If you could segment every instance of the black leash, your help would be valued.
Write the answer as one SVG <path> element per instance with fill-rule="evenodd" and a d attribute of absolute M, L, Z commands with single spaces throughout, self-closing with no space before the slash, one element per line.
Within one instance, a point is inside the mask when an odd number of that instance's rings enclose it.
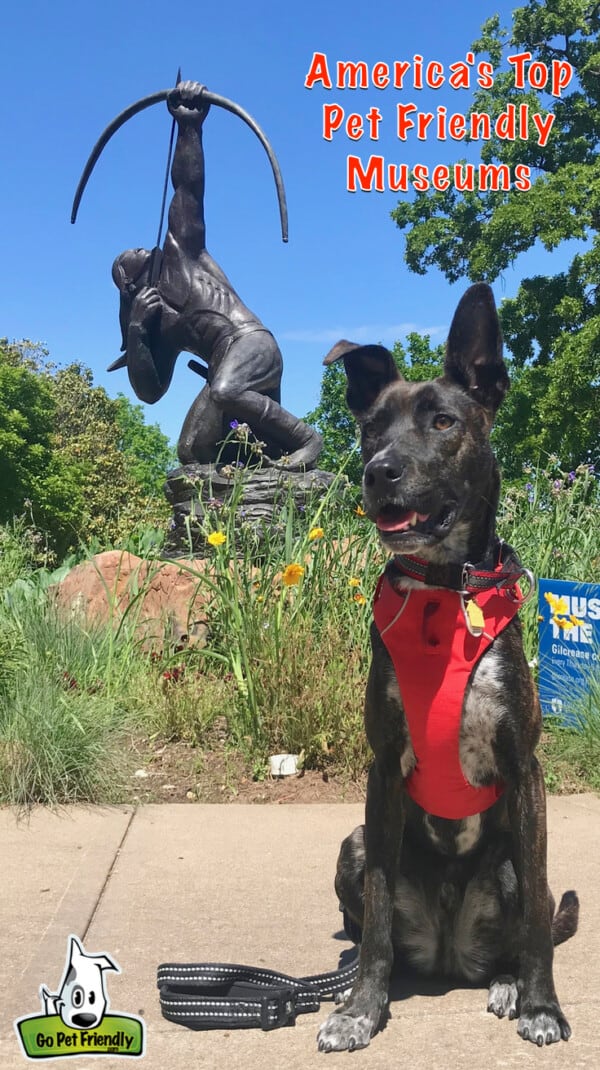
<path fill-rule="evenodd" d="M 349 965 L 328 973 L 296 978 L 271 970 L 234 964 L 183 964 L 165 963 L 158 966 L 157 979 L 162 1014 L 166 1019 L 196 1030 L 261 1027 L 264 1031 L 294 1025 L 297 1015 L 319 1010 L 321 999 L 331 998 L 351 987 L 358 971 L 358 952 Z"/>

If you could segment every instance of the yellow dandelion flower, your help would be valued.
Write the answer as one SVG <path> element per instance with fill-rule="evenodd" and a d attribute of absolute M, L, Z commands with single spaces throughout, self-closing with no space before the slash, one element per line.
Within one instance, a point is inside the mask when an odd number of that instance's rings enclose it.
<path fill-rule="evenodd" d="M 324 532 L 323 528 L 319 527 L 314 527 L 309 531 L 308 538 L 311 541 L 320 539 L 324 537 Z"/>
<path fill-rule="evenodd" d="M 358 505 L 355 510 L 355 514 L 360 517 L 363 517 L 367 515 L 361 505 Z"/>
<path fill-rule="evenodd" d="M 297 563 L 291 563 L 286 566 L 282 575 L 282 581 L 285 586 L 294 586 L 298 584 L 304 572 L 304 567 Z"/>
<path fill-rule="evenodd" d="M 354 594 L 353 599 L 354 602 L 360 605 L 364 605 L 366 602 L 366 598 L 363 593 L 358 592 Z"/>
<path fill-rule="evenodd" d="M 564 618 L 560 618 L 555 615 L 552 618 L 552 623 L 557 627 L 562 630 L 567 631 L 574 627 L 573 623 L 571 621 Z"/>
<path fill-rule="evenodd" d="M 573 625 L 576 626 L 583 626 L 585 622 L 581 619 L 577 618 L 575 615 L 571 614 L 569 618 Z"/>
<path fill-rule="evenodd" d="M 566 597 L 559 597 L 550 592 L 545 592 L 544 597 L 550 606 L 555 615 L 565 614 L 568 613 L 568 603 Z"/>
<path fill-rule="evenodd" d="M 360 586 L 360 582 L 359 578 L 355 577 L 351 577 L 348 582 L 349 586 L 354 588 Z"/>
<path fill-rule="evenodd" d="M 219 531 L 215 531 L 207 536 L 207 541 L 211 546 L 217 547 L 223 544 L 227 541 L 226 536 L 223 532 Z"/>

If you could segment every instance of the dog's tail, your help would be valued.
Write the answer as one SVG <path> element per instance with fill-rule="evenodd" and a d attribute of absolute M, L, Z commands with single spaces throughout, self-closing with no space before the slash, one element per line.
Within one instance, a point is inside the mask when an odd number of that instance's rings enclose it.
<path fill-rule="evenodd" d="M 554 947 L 564 942 L 574 935 L 577 930 L 579 915 L 579 900 L 575 891 L 571 890 L 563 894 L 557 911 L 552 921 L 552 935 Z"/>

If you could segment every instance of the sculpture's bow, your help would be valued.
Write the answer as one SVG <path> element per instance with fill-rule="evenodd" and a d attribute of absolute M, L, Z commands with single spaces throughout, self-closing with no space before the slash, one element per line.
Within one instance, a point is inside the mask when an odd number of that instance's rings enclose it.
<path fill-rule="evenodd" d="M 93 169 L 105 146 L 116 131 L 129 119 L 152 105 L 166 101 L 172 89 L 165 89 L 145 97 L 131 105 L 119 114 L 106 128 L 92 150 L 81 176 L 74 198 L 71 216 L 71 223 L 75 223 L 80 202 Z M 219 95 L 205 89 L 203 96 L 207 102 L 223 108 L 238 116 L 249 126 L 258 137 L 266 151 L 273 171 L 277 192 L 283 241 L 288 242 L 288 224 L 286 198 L 280 169 L 274 152 L 266 136 L 258 124 L 245 110 L 235 103 Z"/>

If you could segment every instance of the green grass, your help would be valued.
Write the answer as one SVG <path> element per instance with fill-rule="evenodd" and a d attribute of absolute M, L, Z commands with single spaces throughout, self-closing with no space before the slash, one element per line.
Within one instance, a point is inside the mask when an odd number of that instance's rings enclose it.
<path fill-rule="evenodd" d="M 368 637 L 372 593 L 384 560 L 371 524 L 357 513 L 356 494 L 341 477 L 324 499 L 297 512 L 290 497 L 282 501 L 276 521 L 266 537 L 257 540 L 256 529 L 236 519 L 236 504 L 217 506 L 204 522 L 206 535 L 220 533 L 221 543 L 209 549 L 209 569 L 187 562 L 206 603 L 210 634 L 205 649 L 166 647 L 158 656 L 145 649 L 135 632 L 141 592 L 125 618 L 95 629 L 57 614 L 48 589 L 59 576 L 35 567 L 30 532 L 18 524 L 0 530 L 0 801 L 21 805 L 73 801 L 114 801 L 124 797 L 140 757 L 131 744 L 140 740 L 183 740 L 203 751 L 214 745 L 213 721 L 226 719 L 227 745 L 242 751 L 255 769 L 262 769 L 268 754 L 283 751 L 302 753 L 306 765 L 356 777 L 369 760 L 362 724 L 362 707 L 369 658 Z M 595 480 L 585 469 L 572 481 L 553 472 L 530 474 L 531 486 L 507 488 L 500 513 L 501 534 L 517 549 L 525 565 L 543 576 L 591 580 L 600 572 L 600 511 Z M 549 790 L 580 790 L 600 787 L 600 679 L 594 678 L 585 697 L 572 696 L 579 722 L 578 732 L 547 724 L 541 748 Z M 532 602 L 523 612 L 526 652 L 531 660 L 537 652 L 537 608 Z M 150 532 L 147 543 L 156 555 L 157 536 Z"/>
<path fill-rule="evenodd" d="M 550 734 L 550 741 L 547 745 L 548 759 L 546 774 L 550 789 L 567 787 L 571 790 L 584 790 L 589 787 L 600 792 L 600 670 L 588 675 L 586 686 L 570 697 L 569 710 L 574 719 L 574 727 L 567 729 L 556 726 Z"/>
<path fill-rule="evenodd" d="M 499 534 L 516 549 L 523 563 L 537 577 L 592 582 L 600 577 L 600 502 L 597 478 L 583 465 L 573 479 L 556 467 L 551 466 L 543 471 L 531 472 L 525 485 L 506 487 L 502 498 L 498 521 Z M 537 600 L 533 598 L 521 612 L 523 624 L 525 648 L 529 661 L 537 655 Z"/>

